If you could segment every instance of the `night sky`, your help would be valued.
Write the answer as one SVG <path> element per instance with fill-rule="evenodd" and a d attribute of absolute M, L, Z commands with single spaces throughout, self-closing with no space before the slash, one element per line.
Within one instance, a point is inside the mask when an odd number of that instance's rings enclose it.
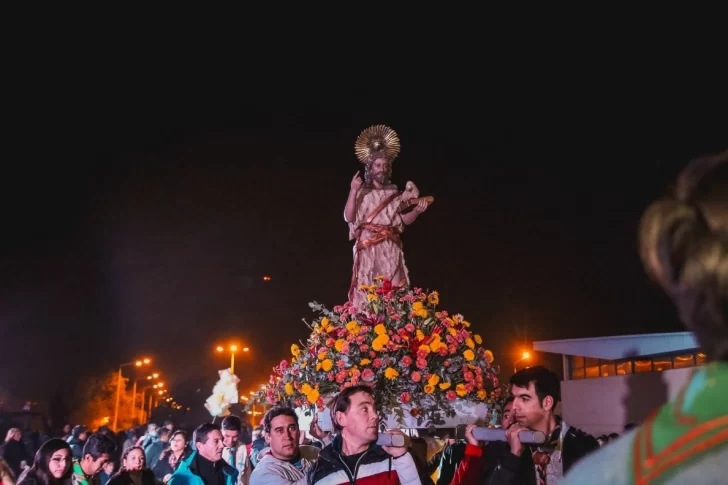
<path fill-rule="evenodd" d="M 479 84 L 478 79 L 372 88 L 360 79 L 355 85 L 342 75 L 318 83 L 247 87 L 175 79 L 66 86 L 19 100 L 11 135 L 15 155 L 4 164 L 2 201 L 4 216 L 0 256 L 0 385 L 17 395 L 41 399 L 89 369 L 111 369 L 142 354 L 151 354 L 180 396 L 185 405 L 202 404 L 225 361 L 213 348 L 233 337 L 253 351 L 238 363 L 242 391 L 260 383 L 272 365 L 289 355 L 289 345 L 308 334 L 300 319 L 314 317 L 307 304 L 314 299 L 330 307 L 345 301 L 351 274 L 352 251 L 342 213 L 353 174 L 361 168 L 352 151 L 358 132 L 373 124 L 387 124 L 399 132 L 403 150 L 394 165 L 394 183 L 413 182 L 436 202 L 404 233 L 405 255 L 414 285 L 440 291 L 442 308 L 464 314 L 507 368 L 520 348 L 517 339 L 539 340 L 681 330 L 667 299 L 645 278 L 635 249 L 638 216 L 692 157 L 726 148 L 726 115 L 705 90 L 675 97 L 675 86 L 570 78 L 565 74 L 533 84 L 526 80 Z"/>

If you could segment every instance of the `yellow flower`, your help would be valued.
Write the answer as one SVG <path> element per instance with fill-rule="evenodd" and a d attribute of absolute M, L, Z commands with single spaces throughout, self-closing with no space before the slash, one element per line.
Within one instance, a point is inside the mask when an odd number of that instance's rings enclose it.
<path fill-rule="evenodd" d="M 436 291 L 434 291 L 428 295 L 428 302 L 432 305 L 438 305 L 439 303 L 439 293 Z"/>
<path fill-rule="evenodd" d="M 418 350 L 422 350 L 427 352 L 429 355 L 430 351 L 430 347 L 427 345 L 421 345 Z"/>
<path fill-rule="evenodd" d="M 322 368 L 325 372 L 329 372 L 332 368 L 333 366 L 333 362 L 331 359 L 327 359 L 321 362 Z"/>
<path fill-rule="evenodd" d="M 439 334 L 435 334 L 433 339 L 431 343 L 430 344 L 430 348 L 432 352 L 436 352 L 439 350 L 441 342 Z"/>
<path fill-rule="evenodd" d="M 457 331 L 455 328 L 451 327 L 449 327 L 448 330 L 451 336 L 456 336 L 458 332 Z"/>
<path fill-rule="evenodd" d="M 399 376 L 399 372 L 391 367 L 388 367 L 385 371 L 385 378 L 392 380 Z"/>
<path fill-rule="evenodd" d="M 312 387 L 307 383 L 306 383 L 301 386 L 300 391 L 303 395 L 307 395 L 312 391 Z"/>
<path fill-rule="evenodd" d="M 350 333 L 355 335 L 359 333 L 360 327 L 356 321 L 351 321 L 347 323 L 346 328 Z"/>
<path fill-rule="evenodd" d="M 365 366 L 371 363 L 371 360 L 366 358 L 365 359 L 361 359 L 360 364 L 361 366 Z"/>
<path fill-rule="evenodd" d="M 384 276 L 380 275 L 379 275 L 375 277 L 375 281 L 382 281 L 386 278 Z"/>
<path fill-rule="evenodd" d="M 322 365 L 320 361 L 319 363 L 317 363 L 316 367 L 316 371 L 322 370 L 321 369 Z"/>
<path fill-rule="evenodd" d="M 458 396 L 462 397 L 466 395 L 467 395 L 468 392 L 467 391 L 464 384 L 458 384 L 456 387 L 456 392 Z"/>
<path fill-rule="evenodd" d="M 328 318 L 324 317 L 322 319 L 318 328 L 319 333 L 323 332 L 324 331 L 328 328 L 330 324 Z"/>
<path fill-rule="evenodd" d="M 414 315 L 423 318 L 428 316 L 428 312 L 420 301 L 417 301 L 413 303 L 412 308 Z"/>
<path fill-rule="evenodd" d="M 424 392 L 427 394 L 431 394 L 434 392 L 435 388 L 433 385 L 429 385 L 429 384 L 424 386 Z"/>
<path fill-rule="evenodd" d="M 314 403 L 319 399 L 320 395 L 319 396 L 319 391 L 315 389 L 313 389 L 306 395 L 309 402 Z"/>
<path fill-rule="evenodd" d="M 466 346 L 472 349 L 475 347 L 475 343 L 471 338 L 467 338 L 465 341 Z"/>
<path fill-rule="evenodd" d="M 416 337 L 418 341 L 420 341 L 424 340 L 425 337 L 422 331 L 418 329 L 417 331 L 416 329 Z"/>
<path fill-rule="evenodd" d="M 321 361 L 325 359 L 327 354 L 327 352 L 323 351 L 325 352 L 320 352 L 318 355 L 318 360 Z"/>
<path fill-rule="evenodd" d="M 482 339 L 480 335 L 476 334 L 473 337 L 473 338 L 478 345 L 482 344 Z"/>
<path fill-rule="evenodd" d="M 378 296 L 374 294 L 370 293 L 366 295 L 368 296 L 367 297 L 368 301 L 373 301 L 378 300 Z"/>
<path fill-rule="evenodd" d="M 334 346 L 337 352 L 341 352 L 344 344 L 345 344 L 345 340 L 341 339 L 338 339 L 335 343 L 335 345 Z"/>
<path fill-rule="evenodd" d="M 474 360 L 475 356 L 473 351 L 469 349 L 463 352 L 463 355 L 466 360 L 470 361 Z"/>
<path fill-rule="evenodd" d="M 486 350 L 485 353 L 485 359 L 492 363 L 494 361 L 494 357 L 493 353 L 489 350 Z"/>
<path fill-rule="evenodd" d="M 485 389 L 479 389 L 477 393 L 478 398 L 482 400 L 485 400 L 487 396 L 487 393 Z"/>
<path fill-rule="evenodd" d="M 300 349 L 298 345 L 297 344 L 293 344 L 291 347 L 291 352 L 294 357 L 298 357 L 298 356 L 300 353 Z"/>
<path fill-rule="evenodd" d="M 380 323 L 375 326 L 373 330 L 374 330 L 375 334 L 380 335 L 384 335 L 387 333 L 386 328 L 383 324 Z"/>
<path fill-rule="evenodd" d="M 462 323 L 463 326 L 467 328 L 470 327 L 471 324 L 467 321 L 463 320 Z"/>
<path fill-rule="evenodd" d="M 373 340 L 372 345 L 372 349 L 377 352 L 380 351 L 388 344 L 389 340 L 389 336 L 385 334 L 382 334 Z"/>
<path fill-rule="evenodd" d="M 444 382 L 439 384 L 439 388 L 442 390 L 447 390 L 451 385 L 451 383 L 449 382 Z"/>
<path fill-rule="evenodd" d="M 301 368 L 305 368 L 307 365 L 307 361 L 303 361 L 300 366 Z"/>
<path fill-rule="evenodd" d="M 284 388 L 287 395 L 293 395 L 294 391 L 292 384 L 290 382 L 285 384 Z"/>
<path fill-rule="evenodd" d="M 429 385 L 434 386 L 438 384 L 440 380 L 440 378 L 438 375 L 434 374 L 429 378 L 428 383 Z"/>

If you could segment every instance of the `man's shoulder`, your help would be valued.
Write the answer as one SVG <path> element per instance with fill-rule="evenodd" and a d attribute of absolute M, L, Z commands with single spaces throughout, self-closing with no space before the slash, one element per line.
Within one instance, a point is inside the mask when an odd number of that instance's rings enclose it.
<path fill-rule="evenodd" d="M 598 441 L 590 434 L 578 428 L 570 427 L 566 435 L 569 438 L 576 443 L 580 444 L 583 447 L 590 449 L 594 449 L 599 447 Z"/>

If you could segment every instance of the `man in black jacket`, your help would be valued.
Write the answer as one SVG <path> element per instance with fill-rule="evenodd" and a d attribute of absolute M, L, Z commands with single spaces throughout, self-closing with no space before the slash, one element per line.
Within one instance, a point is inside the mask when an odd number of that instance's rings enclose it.
<path fill-rule="evenodd" d="M 547 485 L 557 483 L 575 463 L 592 451 L 598 449 L 598 443 L 594 437 L 565 423 L 561 417 L 554 414 L 554 410 L 561 397 L 560 392 L 560 381 L 556 374 L 541 366 L 535 366 L 519 371 L 510 378 L 511 393 L 514 398 L 512 412 L 515 422 L 508 430 L 506 434 L 510 451 L 500 456 L 499 463 L 490 483 L 497 485 L 527 485 L 543 483 Z M 547 438 L 546 444 L 538 445 L 525 445 L 520 442 L 519 431 L 532 430 L 543 432 Z"/>

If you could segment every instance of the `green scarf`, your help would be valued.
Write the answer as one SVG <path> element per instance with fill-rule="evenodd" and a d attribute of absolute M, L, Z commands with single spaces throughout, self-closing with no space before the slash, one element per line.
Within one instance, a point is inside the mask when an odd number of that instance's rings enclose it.
<path fill-rule="evenodd" d="M 72 465 L 73 469 L 72 480 L 73 485 L 91 485 L 92 477 L 87 476 L 83 470 L 78 460 L 74 460 Z"/>
<path fill-rule="evenodd" d="M 684 467 L 688 467 L 701 457 L 720 448 L 728 446 L 728 362 L 714 362 L 696 372 L 691 379 L 674 400 L 667 403 L 650 416 L 638 430 L 635 436 L 630 462 L 630 467 L 635 485 L 653 485 L 662 483 L 672 478 Z"/>

